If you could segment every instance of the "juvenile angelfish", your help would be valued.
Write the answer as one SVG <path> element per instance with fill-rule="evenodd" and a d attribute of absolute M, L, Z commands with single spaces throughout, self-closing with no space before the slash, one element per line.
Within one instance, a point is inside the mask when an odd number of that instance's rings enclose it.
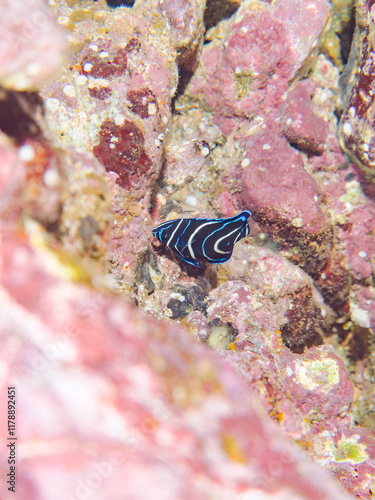
<path fill-rule="evenodd" d="M 182 260 L 198 268 L 202 267 L 202 262 L 205 262 L 217 264 L 226 262 L 231 257 L 235 243 L 248 235 L 250 231 L 247 219 L 252 215 L 250 211 L 244 210 L 238 215 L 231 218 L 223 219 L 205 219 L 201 218 L 181 219 L 176 219 L 164 222 L 156 227 L 152 230 L 154 236 L 163 244 L 179 256 Z"/>

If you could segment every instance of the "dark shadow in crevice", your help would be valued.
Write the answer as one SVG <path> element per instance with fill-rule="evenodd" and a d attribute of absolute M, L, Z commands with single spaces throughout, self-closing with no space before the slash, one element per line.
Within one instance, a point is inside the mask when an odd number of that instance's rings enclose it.
<path fill-rule="evenodd" d="M 343 28 L 341 33 L 336 33 L 340 40 L 340 46 L 342 61 L 345 66 L 348 61 L 352 43 L 356 24 L 356 17 L 355 8 L 354 4 L 353 4 L 349 21 L 347 23 Z"/>
<path fill-rule="evenodd" d="M 0 88 L 0 130 L 13 139 L 19 144 L 23 143 L 28 138 L 37 138 L 42 136 L 40 128 L 36 121 L 36 116 L 43 116 L 43 102 L 38 93 L 30 92 L 20 92 L 10 91 Z"/>
<path fill-rule="evenodd" d="M 194 72 L 189 71 L 179 67 L 179 75 L 177 88 L 175 93 L 172 99 L 171 105 L 172 109 L 172 114 L 176 113 L 175 107 L 175 103 L 178 98 L 182 95 L 183 95 L 190 81 L 194 74 Z"/>
<path fill-rule="evenodd" d="M 133 7 L 135 0 L 106 0 L 108 6 L 112 8 L 123 7 Z"/>
<path fill-rule="evenodd" d="M 218 24 L 221 20 L 226 19 L 232 16 L 238 9 L 240 5 L 240 2 L 224 2 L 221 0 L 207 0 L 206 8 L 204 16 L 204 22 L 206 31 Z"/>

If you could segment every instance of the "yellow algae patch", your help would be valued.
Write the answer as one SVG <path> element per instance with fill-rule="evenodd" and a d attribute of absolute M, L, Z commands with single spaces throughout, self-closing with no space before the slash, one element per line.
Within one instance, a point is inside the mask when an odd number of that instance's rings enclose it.
<path fill-rule="evenodd" d="M 246 463 L 246 458 L 243 453 L 237 439 L 230 434 L 223 434 L 222 439 L 223 448 L 228 457 L 234 461 L 240 463 Z"/>
<path fill-rule="evenodd" d="M 309 390 L 314 390 L 317 388 L 324 393 L 328 393 L 333 385 L 337 385 L 339 382 L 339 368 L 336 361 L 330 358 L 324 358 L 326 359 L 308 360 L 297 360 L 295 363 L 295 376 L 298 383 L 299 383 Z"/>
<path fill-rule="evenodd" d="M 39 223 L 30 219 L 25 218 L 24 223 L 25 229 L 30 239 L 30 243 L 37 253 L 45 268 L 53 275 L 67 281 L 74 281 L 90 283 L 91 281 L 91 275 L 88 269 L 80 266 L 78 259 L 74 259 L 69 253 L 62 248 L 56 249 L 51 248 L 48 241 L 49 235 Z"/>

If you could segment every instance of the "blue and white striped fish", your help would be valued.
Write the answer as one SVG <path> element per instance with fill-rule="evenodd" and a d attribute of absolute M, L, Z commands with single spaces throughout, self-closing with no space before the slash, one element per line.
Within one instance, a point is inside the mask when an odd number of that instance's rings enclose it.
<path fill-rule="evenodd" d="M 222 263 L 227 261 L 231 257 L 235 243 L 249 234 L 250 231 L 247 219 L 252 215 L 250 211 L 244 210 L 239 215 L 226 219 L 205 219 L 201 218 L 183 219 L 176 219 L 165 222 L 159 225 L 153 229 L 153 235 L 163 244 L 175 253 L 187 263 L 199 268 L 202 267 L 202 262 L 215 263 Z"/>

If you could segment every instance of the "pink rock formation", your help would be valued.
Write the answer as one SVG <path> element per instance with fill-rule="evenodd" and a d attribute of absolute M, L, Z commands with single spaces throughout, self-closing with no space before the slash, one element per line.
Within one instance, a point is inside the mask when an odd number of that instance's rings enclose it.
<path fill-rule="evenodd" d="M 3 379 L 3 394 L 9 384 L 17 387 L 17 494 L 32 500 L 56 497 L 66 499 L 88 497 L 101 500 L 118 496 L 125 499 L 156 497 L 190 499 L 249 497 L 265 495 L 269 498 L 298 498 L 309 500 L 350 499 L 321 467 L 310 461 L 302 451 L 283 437 L 266 415 L 255 395 L 229 366 L 178 328 L 146 318 L 121 299 L 64 281 L 48 272 L 43 257 L 13 231 L 2 233 L 1 260 L 1 349 L 7 356 Z M 8 468 L 3 447 L 1 464 L 4 476 Z M 1 414 L 6 414 L 6 401 L 3 397 L 0 404 Z M 8 493 L 5 481 L 0 485 L 2 498 Z"/>
<path fill-rule="evenodd" d="M 21 2 L 13 2 L 6 0 L 1 0 L 0 5 L 2 13 L 0 21 L 0 31 L 2 35 L 2 42 L 0 48 L 0 83 L 4 88 L 20 91 L 39 89 L 45 82 L 58 75 L 65 58 L 67 47 L 64 30 L 55 23 L 49 8 L 43 0 L 25 0 Z"/>

